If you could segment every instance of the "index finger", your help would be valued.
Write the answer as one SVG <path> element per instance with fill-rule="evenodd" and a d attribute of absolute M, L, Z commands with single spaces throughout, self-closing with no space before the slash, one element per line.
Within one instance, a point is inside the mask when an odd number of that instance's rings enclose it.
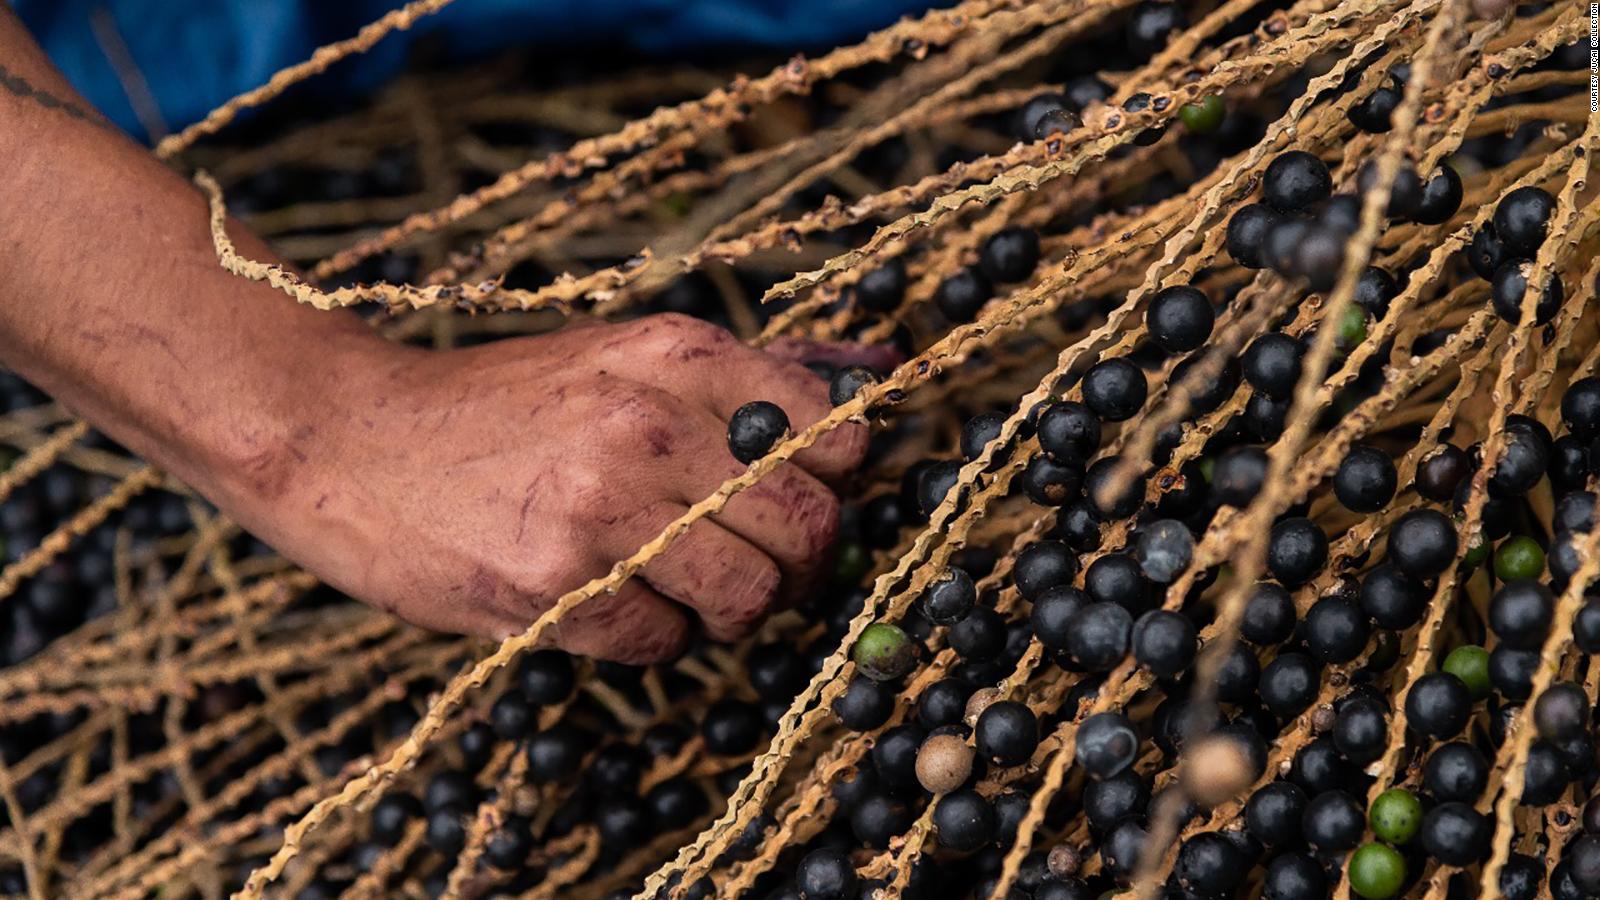
<path fill-rule="evenodd" d="M 803 365 L 770 357 L 760 352 L 741 348 L 742 352 L 723 361 L 729 373 L 705 398 L 713 413 L 723 419 L 730 419 L 738 408 L 751 401 L 765 400 L 781 407 L 789 421 L 791 433 L 798 433 L 832 413 L 826 382 Z M 824 433 L 813 445 L 795 454 L 793 461 L 814 476 L 826 480 L 836 480 L 861 465 L 867 449 L 867 429 L 858 423 L 845 422 Z"/>
<path fill-rule="evenodd" d="M 785 412 L 792 434 L 804 430 L 831 412 L 826 381 L 801 364 L 746 346 L 724 329 L 682 316 L 658 315 L 637 321 L 636 338 L 621 351 L 620 359 L 637 377 L 705 409 L 725 424 L 742 405 L 759 399 L 775 404 Z M 824 481 L 836 479 L 857 467 L 866 453 L 867 435 L 864 427 L 848 422 L 821 436 L 816 443 L 794 456 L 794 463 Z"/>

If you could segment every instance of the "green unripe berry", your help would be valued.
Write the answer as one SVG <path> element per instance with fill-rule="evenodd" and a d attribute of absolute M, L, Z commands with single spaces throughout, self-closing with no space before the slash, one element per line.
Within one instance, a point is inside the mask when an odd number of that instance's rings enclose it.
<path fill-rule="evenodd" d="M 692 207 L 693 198 L 687 192 L 675 192 L 660 200 L 660 206 L 665 212 L 674 217 L 681 218 L 688 215 Z"/>
<path fill-rule="evenodd" d="M 1489 544 L 1479 532 L 1469 539 L 1467 552 L 1463 556 L 1462 564 L 1463 568 L 1472 569 L 1482 564 L 1489 554 Z"/>
<path fill-rule="evenodd" d="M 1382 844 L 1370 843 L 1360 847 L 1351 855 L 1348 866 L 1348 876 L 1351 889 L 1360 896 L 1369 900 L 1388 900 L 1400 892 L 1406 878 L 1406 863 L 1401 854 L 1392 848 Z"/>
<path fill-rule="evenodd" d="M 1536 579 L 1543 571 L 1545 563 L 1545 554 L 1533 538 L 1523 535 L 1519 535 L 1504 540 L 1495 551 L 1494 562 L 1494 570 L 1497 577 L 1503 581 L 1526 580 Z"/>
<path fill-rule="evenodd" d="M 1351 304 L 1344 309 L 1337 323 L 1336 340 L 1338 347 L 1347 352 L 1362 343 L 1367 338 L 1367 322 L 1365 310 L 1355 304 Z"/>
<path fill-rule="evenodd" d="M 1463 645 L 1452 650 L 1447 656 L 1442 666 L 1442 670 L 1459 678 L 1466 685 L 1474 700 L 1479 700 L 1488 696 L 1492 689 L 1488 668 L 1490 655 L 1484 647 L 1473 645 Z"/>
<path fill-rule="evenodd" d="M 1179 109 L 1179 117 L 1183 124 L 1192 134 L 1208 134 L 1214 132 L 1221 126 L 1226 114 L 1226 106 L 1221 96 L 1207 95 L 1195 103 L 1186 104 Z"/>
<path fill-rule="evenodd" d="M 851 657 L 863 675 L 877 681 L 892 681 L 904 676 L 915 666 L 917 659 L 916 647 L 910 636 L 897 626 L 879 621 L 866 627 L 851 650 Z"/>
<path fill-rule="evenodd" d="M 1369 812 L 1369 823 L 1374 834 L 1382 840 L 1394 845 L 1402 845 L 1413 839 L 1419 830 L 1424 811 L 1417 797 L 1409 791 L 1402 788 L 1392 788 L 1381 793 L 1374 801 Z"/>

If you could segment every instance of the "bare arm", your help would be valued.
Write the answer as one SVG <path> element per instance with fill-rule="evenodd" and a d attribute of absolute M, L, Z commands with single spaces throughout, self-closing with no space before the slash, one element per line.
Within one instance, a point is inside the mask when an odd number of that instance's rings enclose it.
<path fill-rule="evenodd" d="M 289 443 L 302 415 L 296 370 L 314 376 L 330 343 L 342 351 L 371 352 L 379 340 L 350 315 L 325 316 L 274 296 L 272 289 L 236 280 L 220 269 L 209 245 L 203 200 L 180 178 L 90 110 L 58 75 L 9 11 L 0 6 L 0 159 L 6 160 L 0 238 L 0 355 L 16 369 L 118 439 L 206 491 L 227 488 L 204 478 L 208 470 L 229 468 Z M 240 233 L 243 252 L 264 255 L 262 244 Z M 180 449 L 164 438 L 181 434 L 191 439 Z"/>
<path fill-rule="evenodd" d="M 437 354 L 389 344 L 352 315 L 320 312 L 221 270 L 211 247 L 203 199 L 188 183 L 100 120 L 68 87 L 8 11 L 0 11 L 0 359 L 126 446 L 184 479 L 245 526 L 341 590 L 427 627 L 498 636 L 520 631 L 558 596 L 605 570 L 737 470 L 723 437 L 730 412 L 752 398 L 779 402 L 798 428 L 826 413 L 825 387 L 801 366 L 747 349 L 724 332 L 693 320 L 664 316 Z M 681 651 L 697 619 L 715 639 L 747 634 L 780 596 L 780 581 L 794 589 L 818 566 L 834 533 L 837 503 L 824 482 L 859 463 L 865 435 L 849 429 L 829 438 L 732 503 L 716 522 L 702 522 L 620 593 L 588 603 L 558 629 L 557 642 L 571 651 L 630 661 L 660 660 Z M 235 224 L 230 233 L 247 256 L 270 258 L 264 245 Z"/>

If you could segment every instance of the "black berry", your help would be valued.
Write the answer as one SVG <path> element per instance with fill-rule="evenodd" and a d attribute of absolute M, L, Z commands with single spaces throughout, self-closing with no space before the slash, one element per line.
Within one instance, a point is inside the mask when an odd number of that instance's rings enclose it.
<path fill-rule="evenodd" d="M 1442 224 L 1450 219 L 1458 210 L 1463 198 L 1463 185 L 1460 177 L 1450 165 L 1443 165 L 1424 183 L 1421 199 L 1414 217 L 1420 223 L 1432 225 Z"/>
<path fill-rule="evenodd" d="M 1495 272 L 1491 284 L 1491 302 L 1498 316 L 1511 324 L 1518 324 L 1521 319 L 1523 304 L 1528 287 L 1528 278 L 1532 274 L 1533 264 L 1532 260 L 1515 258 L 1503 262 Z M 1550 271 L 1547 275 L 1544 288 L 1535 300 L 1534 315 L 1535 324 L 1542 325 L 1554 319 L 1562 304 L 1564 293 L 1562 283 L 1556 273 Z"/>
<path fill-rule="evenodd" d="M 1038 417 L 1036 432 L 1041 449 L 1059 462 L 1082 462 L 1088 460 L 1100 446 L 1102 428 L 1100 420 L 1086 405 L 1073 401 L 1064 401 L 1050 404 Z"/>
<path fill-rule="evenodd" d="M 973 321 L 983 306 L 993 295 L 993 288 L 988 279 L 976 268 L 966 268 L 944 280 L 935 291 L 934 300 L 940 311 L 949 321 L 960 324 Z"/>
<path fill-rule="evenodd" d="M 1326 852 L 1339 852 L 1353 849 L 1359 842 L 1365 830 L 1366 818 L 1360 805 L 1348 794 L 1342 791 L 1327 791 L 1311 799 L 1307 806 L 1302 823 L 1305 838 L 1313 847 Z"/>
<path fill-rule="evenodd" d="M 1152 299 L 1146 314 L 1146 324 L 1151 338 L 1168 353 L 1180 353 L 1195 350 L 1202 346 L 1211 333 L 1215 318 L 1211 303 L 1204 293 L 1191 286 L 1172 286 L 1159 291 Z"/>
<path fill-rule="evenodd" d="M 775 404 L 765 401 L 753 401 L 738 408 L 729 419 L 728 434 L 728 446 L 735 459 L 747 465 L 764 456 L 789 432 L 789 421 L 783 410 Z"/>
<path fill-rule="evenodd" d="M 1276 399 L 1291 398 L 1299 379 L 1304 348 L 1300 341 L 1280 332 L 1269 332 L 1257 338 L 1247 347 L 1241 359 L 1241 368 L 1244 379 L 1256 390 Z"/>
<path fill-rule="evenodd" d="M 1316 156 L 1307 152 L 1295 150 L 1280 154 L 1268 166 L 1263 177 L 1263 198 L 1268 205 L 1281 213 L 1303 210 L 1331 195 L 1332 189 L 1332 178 L 1327 166 Z"/>
<path fill-rule="evenodd" d="M 1573 435 L 1583 440 L 1600 439 L 1600 377 L 1590 376 L 1572 382 L 1563 394 L 1560 406 L 1562 420 Z"/>
<path fill-rule="evenodd" d="M 1327 596 L 1317 601 L 1306 614 L 1302 627 L 1307 646 L 1323 662 L 1340 663 L 1355 659 L 1366 646 L 1370 628 L 1366 615 L 1354 601 L 1340 596 Z"/>
<path fill-rule="evenodd" d="M 1375 266 L 1368 266 L 1358 279 L 1353 299 L 1355 303 L 1372 315 L 1373 319 L 1381 319 L 1386 315 L 1391 300 L 1398 294 L 1399 288 L 1393 276 L 1385 269 Z"/>
<path fill-rule="evenodd" d="M 848 855 L 841 850 L 825 848 L 811 851 L 798 863 L 795 879 L 797 891 L 803 900 L 849 900 L 857 895 L 857 875 Z"/>
<path fill-rule="evenodd" d="M 952 625 L 966 617 L 978 601 L 976 588 L 970 575 L 963 569 L 952 566 L 947 568 L 927 586 L 922 597 L 922 613 L 929 621 L 937 625 Z"/>
<path fill-rule="evenodd" d="M 830 380 L 829 387 L 829 398 L 832 406 L 839 406 L 851 401 L 861 389 L 881 382 L 878 374 L 870 368 L 862 365 L 853 365 L 844 367 L 836 371 Z"/>
<path fill-rule="evenodd" d="M 1267 558 L 1268 568 L 1277 579 L 1286 585 L 1295 586 L 1310 580 L 1328 560 L 1328 544 L 1326 536 L 1314 522 L 1304 517 L 1295 517 L 1279 521 L 1271 530 Z"/>
<path fill-rule="evenodd" d="M 1007 227 L 990 236 L 981 247 L 979 257 L 981 270 L 991 281 L 1001 283 L 1023 281 L 1030 275 L 1039 261 L 1040 253 L 1038 234 L 1034 230 L 1017 227 Z"/>
<path fill-rule="evenodd" d="M 1541 188 L 1525 185 L 1510 192 L 1497 204 L 1493 217 L 1495 233 L 1513 253 L 1530 257 L 1536 253 L 1545 240 L 1555 203 L 1551 194 Z"/>
<path fill-rule="evenodd" d="M 1028 546 L 1017 555 L 1013 570 L 1013 577 L 1019 591 L 1025 599 L 1034 600 L 1046 589 L 1069 583 L 1077 571 L 1077 557 L 1065 544 L 1058 541 L 1038 541 Z"/>
<path fill-rule="evenodd" d="M 1045 647 L 1057 651 L 1068 651 L 1074 621 L 1078 613 L 1092 602 L 1083 592 L 1069 585 L 1058 585 L 1042 592 L 1033 602 L 1030 617 L 1030 624 L 1034 634 Z"/>
<path fill-rule="evenodd" d="M 1095 603 L 1086 607 L 1077 614 L 1068 641 L 1068 652 L 1079 665 L 1090 671 L 1109 671 L 1122 661 L 1128 651 L 1133 621 L 1131 614 L 1123 607 L 1114 603 Z"/>
<path fill-rule="evenodd" d="M 1244 809 L 1246 826 L 1252 836 L 1270 847 L 1276 848 L 1293 847 L 1301 842 L 1303 834 L 1301 825 L 1308 799 L 1304 790 L 1291 782 L 1278 780 L 1264 786 L 1251 796 Z"/>
<path fill-rule="evenodd" d="M 1397 471 L 1388 454 L 1370 446 L 1358 445 L 1351 448 L 1340 463 L 1333 479 L 1334 492 L 1341 503 L 1352 511 L 1368 513 L 1382 509 L 1394 495 L 1397 487 Z"/>
<path fill-rule="evenodd" d="M 1489 776 L 1489 764 L 1477 749 L 1465 742 L 1453 741 L 1439 746 L 1431 753 L 1423 769 L 1423 783 L 1434 797 L 1441 801 L 1475 802 L 1486 786 Z"/>
<path fill-rule="evenodd" d="M 1376 134 L 1388 132 L 1392 126 L 1392 116 L 1400 101 L 1403 93 L 1403 85 L 1391 75 L 1387 80 L 1366 97 L 1349 109 L 1346 116 L 1351 122 L 1363 131 Z"/>
<path fill-rule="evenodd" d="M 1241 208 L 1230 218 L 1226 232 L 1226 245 L 1230 254 L 1240 265 L 1253 269 L 1266 268 L 1268 264 L 1263 256 L 1263 252 L 1267 236 L 1280 219 L 1279 214 L 1264 204 L 1250 204 Z"/>
<path fill-rule="evenodd" d="M 1136 57 L 1147 58 L 1163 48 L 1171 34 L 1187 25 L 1187 19 L 1181 6 L 1173 2 L 1145 2 L 1136 7 L 1127 25 L 1126 35 L 1129 48 Z"/>
<path fill-rule="evenodd" d="M 889 312 L 898 307 L 904 296 L 907 284 L 907 275 L 904 260 L 896 256 L 886 264 L 863 275 L 856 287 L 857 298 L 862 306 L 875 312 Z"/>
<path fill-rule="evenodd" d="M 979 717 L 974 731 L 974 742 L 979 752 L 997 766 L 1006 767 L 1020 765 L 1030 758 L 1039 741 L 1037 717 L 1024 704 L 1013 701 L 999 701 L 989 705 Z"/>
<path fill-rule="evenodd" d="M 972 852 L 992 841 L 997 825 L 995 812 L 991 804 L 974 790 L 962 789 L 941 797 L 934 808 L 933 819 L 938 843 L 942 847 L 960 852 Z"/>
<path fill-rule="evenodd" d="M 1315 698 L 1320 685 L 1319 675 L 1316 663 L 1307 655 L 1296 653 L 1281 653 L 1261 671 L 1260 692 L 1262 703 L 1273 713 L 1284 718 L 1291 717 L 1303 711 Z"/>
<path fill-rule="evenodd" d="M 1160 677 L 1174 677 L 1187 668 L 1194 658 L 1196 650 L 1196 632 L 1193 624 L 1182 614 L 1166 610 L 1153 610 L 1146 613 L 1136 621 L 1131 634 L 1132 651 L 1136 660 Z"/>
<path fill-rule="evenodd" d="M 1467 686 L 1455 675 L 1444 672 L 1435 672 L 1420 677 L 1405 698 L 1405 711 L 1407 724 L 1420 733 L 1439 740 L 1447 740 L 1454 737 L 1464 729 L 1471 714 L 1472 698 Z"/>
<path fill-rule="evenodd" d="M 1489 605 L 1489 626 L 1504 645 L 1521 650 L 1538 650 L 1542 645 L 1553 620 L 1555 601 L 1549 589 L 1541 583 L 1529 580 L 1520 580 L 1505 584 L 1494 594 Z"/>
<path fill-rule="evenodd" d="M 1272 646 L 1283 642 L 1293 634 L 1297 617 L 1295 607 L 1290 593 L 1279 585 L 1269 582 L 1260 582 L 1254 588 L 1240 623 L 1240 633 L 1247 640 L 1259 646 Z"/>
<path fill-rule="evenodd" d="M 1431 593 L 1424 585 L 1406 575 L 1391 563 L 1385 563 L 1371 569 L 1362 580 L 1359 597 L 1363 611 L 1381 627 L 1398 630 L 1408 628 L 1421 620 Z"/>
<path fill-rule="evenodd" d="M 1502 264 L 1515 255 L 1500 240 L 1496 234 L 1492 223 L 1486 223 L 1484 227 L 1475 233 L 1473 239 L 1466 252 L 1469 265 L 1478 276 L 1486 281 L 1491 281 Z"/>
<path fill-rule="evenodd" d="M 1213 469 L 1213 490 L 1220 503 L 1240 508 L 1247 506 L 1259 492 L 1265 480 L 1268 466 L 1268 456 L 1262 449 L 1252 446 L 1240 446 L 1228 449 L 1217 459 Z"/>
<path fill-rule="evenodd" d="M 1075 749 L 1076 760 L 1092 778 L 1104 780 L 1116 776 L 1128 769 L 1137 758 L 1139 747 L 1139 739 L 1129 720 L 1121 714 L 1107 712 L 1089 716 L 1078 726 Z"/>
<path fill-rule="evenodd" d="M 1438 575 L 1452 564 L 1458 547 L 1458 538 L 1454 526 L 1444 514 L 1432 509 L 1417 509 L 1409 512 L 1399 518 L 1391 528 L 1387 542 L 1387 556 L 1402 572 L 1415 579 L 1426 580 Z"/>
<path fill-rule="evenodd" d="M 1170 584 L 1187 569 L 1192 559 L 1194 547 L 1193 535 L 1183 523 L 1173 519 L 1162 519 L 1141 528 L 1134 552 L 1141 573 L 1147 578 L 1159 584 Z"/>
<path fill-rule="evenodd" d="M 1446 802 L 1432 809 L 1424 816 L 1419 835 L 1422 848 L 1441 863 L 1457 866 L 1471 865 L 1487 854 L 1491 828 L 1487 819 L 1465 802 Z"/>
<path fill-rule="evenodd" d="M 1053 112 L 1067 111 L 1067 99 L 1064 95 L 1054 92 L 1048 92 L 1036 96 L 1027 101 L 1018 111 L 1015 131 L 1017 138 L 1024 141 L 1031 141 L 1035 139 L 1041 120 Z"/>
<path fill-rule="evenodd" d="M 1104 421 L 1117 422 L 1130 418 L 1141 409 L 1148 395 L 1148 383 L 1144 372 L 1127 359 L 1119 357 L 1100 361 L 1085 374 L 1082 384 L 1082 392 L 1085 404 Z"/>
<path fill-rule="evenodd" d="M 1418 466 L 1415 485 L 1418 493 L 1426 499 L 1436 502 L 1445 502 L 1452 499 L 1460 483 L 1471 471 L 1470 459 L 1465 451 L 1451 444 L 1442 444 L 1426 456 Z"/>

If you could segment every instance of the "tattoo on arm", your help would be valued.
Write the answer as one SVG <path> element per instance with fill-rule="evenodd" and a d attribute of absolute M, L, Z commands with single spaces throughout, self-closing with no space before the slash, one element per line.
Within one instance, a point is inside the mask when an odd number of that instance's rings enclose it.
<path fill-rule="evenodd" d="M 12 71 L 0 61 L 0 91 L 31 101 L 47 109 L 56 110 L 72 118 L 92 124 L 102 128 L 113 129 L 110 123 L 98 114 L 77 104 L 59 97 L 45 89 L 36 86 L 25 77 Z M 0 2 L 0 32 L 12 28 L 20 30 L 22 26 L 5 2 Z"/>
<path fill-rule="evenodd" d="M 8 70 L 4 65 L 0 63 L 0 90 L 26 100 L 29 100 L 47 109 L 57 110 L 72 118 L 104 128 L 110 127 L 104 119 L 76 104 L 62 99 L 47 91 L 35 86 L 25 78 Z"/>

